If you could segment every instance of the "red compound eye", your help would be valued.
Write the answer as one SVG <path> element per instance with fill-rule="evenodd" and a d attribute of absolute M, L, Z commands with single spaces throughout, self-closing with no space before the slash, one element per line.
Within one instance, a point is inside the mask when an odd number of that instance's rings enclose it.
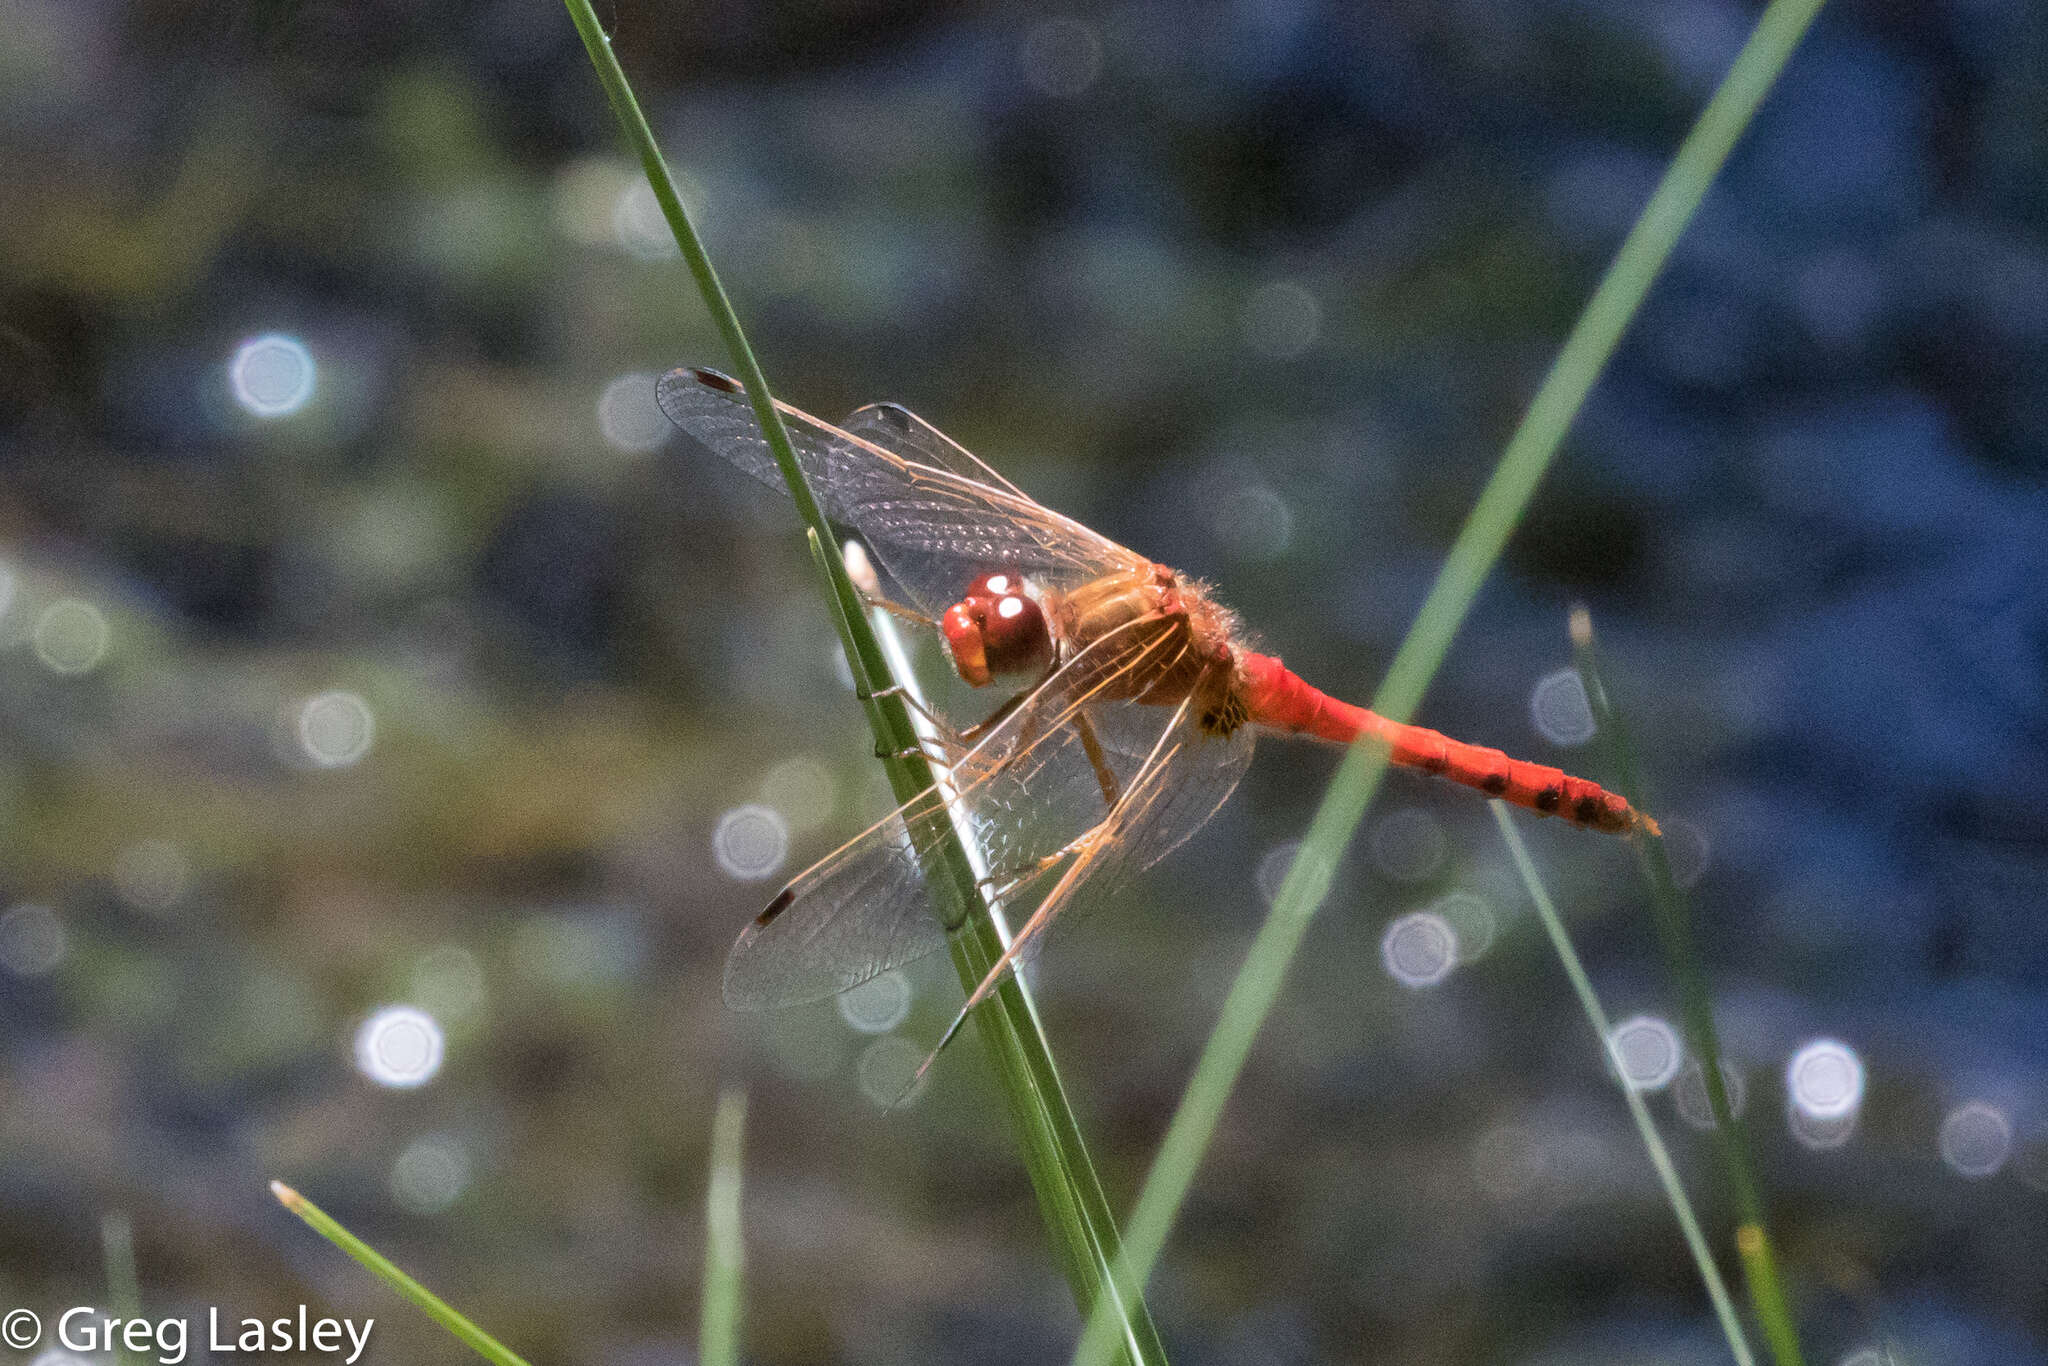
<path fill-rule="evenodd" d="M 1053 660 L 1053 641 L 1041 608 L 1024 590 L 1023 581 L 1015 575 L 996 571 L 975 581 L 961 601 L 948 608 L 940 623 L 961 676 L 973 686 L 983 686 L 997 675 L 1026 673 L 1043 669 Z"/>
<path fill-rule="evenodd" d="M 1037 603 L 1021 592 L 1013 592 L 993 599 L 983 626 L 984 648 L 991 673 L 1014 674 L 1040 670 L 1052 660 L 1052 641 L 1044 616 Z"/>

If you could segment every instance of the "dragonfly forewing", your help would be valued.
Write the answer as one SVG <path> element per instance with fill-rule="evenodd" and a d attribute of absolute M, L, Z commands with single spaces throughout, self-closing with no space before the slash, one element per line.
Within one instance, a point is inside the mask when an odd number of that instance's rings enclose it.
<path fill-rule="evenodd" d="M 903 405 L 891 402 L 880 402 L 862 406 L 839 424 L 845 432 L 908 460 L 934 468 L 947 470 L 967 479 L 1023 499 L 1029 496 L 976 456 Z"/>
<path fill-rule="evenodd" d="M 1027 498 L 918 419 L 897 429 L 911 454 L 901 454 L 778 402 L 799 464 L 828 518 L 856 531 L 916 608 L 936 618 L 975 578 L 998 567 L 1036 576 L 1049 588 L 1060 589 L 1111 574 L 1137 571 L 1146 565 L 1144 558 Z M 761 482 L 780 490 L 786 487 L 745 394 L 732 380 L 680 368 L 660 378 L 656 399 L 673 424 Z M 891 422 L 870 413 L 869 436 L 888 436 Z M 936 465 L 915 457 L 921 453 L 946 462 Z"/>

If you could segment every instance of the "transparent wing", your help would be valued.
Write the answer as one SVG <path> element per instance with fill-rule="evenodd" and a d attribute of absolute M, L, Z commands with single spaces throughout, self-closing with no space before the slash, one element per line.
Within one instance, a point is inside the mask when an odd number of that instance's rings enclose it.
<path fill-rule="evenodd" d="M 1029 496 L 984 462 L 903 405 L 891 402 L 863 405 L 840 424 L 843 431 L 908 460 L 936 468 L 940 468 L 1019 497 Z"/>
<path fill-rule="evenodd" d="M 1058 918 L 1084 896 L 1099 903 L 1131 876 L 1161 859 L 1201 827 L 1229 796 L 1247 766 L 1252 750 L 1252 732 L 1242 726 L 1227 737 L 1205 732 L 1197 721 L 1196 692 L 1179 705 L 1099 824 L 1072 843 L 1069 856 L 1040 875 L 1045 888 L 1004 954 L 967 999 L 945 1037 L 949 1040 L 963 1018 L 993 990 L 1007 969 L 1035 953 Z"/>
<path fill-rule="evenodd" d="M 1248 767 L 1253 752 L 1255 731 L 1243 725 L 1226 736 L 1203 731 L 1196 716 L 1200 708 L 1189 707 L 1165 738 L 1158 764 L 1162 777 L 1131 799 L 1089 880 L 1093 895 L 1122 886 L 1127 879 L 1158 862 L 1204 826 L 1229 797 Z M 1117 744 L 1104 736 L 1113 752 Z"/>
<path fill-rule="evenodd" d="M 918 420 L 903 430 L 915 433 L 908 446 L 943 460 L 939 465 L 891 451 L 778 402 L 801 467 L 828 518 L 854 529 L 918 609 L 936 618 L 981 574 L 998 568 L 1022 572 L 1058 591 L 1109 574 L 1141 570 L 1147 563 L 1141 556 L 1038 504 L 1002 481 L 978 461 Z M 749 474 L 776 489 L 786 488 L 743 390 L 736 382 L 713 371 L 677 369 L 661 377 L 656 399 L 672 423 Z"/>
<path fill-rule="evenodd" d="M 1077 721 L 1114 717 L 1120 733 L 1131 736 L 1149 724 L 1155 742 L 1140 750 L 1105 745 L 1098 751 L 1120 793 L 1142 780 L 1163 733 L 1178 726 L 1176 709 L 1109 700 L 1132 673 L 1171 668 L 1188 647 L 1183 623 L 1173 618 L 1141 618 L 1097 640 L 1029 694 L 972 746 L 952 758 L 953 805 L 965 813 L 988 865 L 990 884 L 1012 912 L 1024 912 L 1057 883 L 1060 870 L 1088 847 L 1113 811 Z M 725 997 L 736 1008 L 765 1009 L 822 999 L 942 947 L 945 937 L 929 905 L 921 858 L 944 836 L 947 798 L 938 788 L 928 790 L 795 878 L 735 944 L 726 970 Z M 1174 763 L 1192 763 L 1190 775 L 1205 792 L 1188 804 L 1154 795 L 1134 836 L 1163 847 L 1123 851 L 1112 864 L 1135 872 L 1186 838 L 1221 802 L 1249 755 L 1249 738 L 1201 739 L 1222 749 L 1181 746 Z M 1156 779 L 1163 789 L 1180 779 L 1177 772 Z M 1229 772 L 1218 791 L 1218 770 Z"/>

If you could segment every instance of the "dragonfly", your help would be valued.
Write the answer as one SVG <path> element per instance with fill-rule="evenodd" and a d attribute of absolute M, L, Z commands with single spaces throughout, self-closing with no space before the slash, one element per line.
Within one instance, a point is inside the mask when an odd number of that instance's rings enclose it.
<path fill-rule="evenodd" d="M 863 406 L 837 427 L 777 401 L 800 467 L 828 519 L 855 532 L 892 580 L 900 600 L 875 603 L 937 631 L 961 680 L 977 688 L 1008 681 L 1011 694 L 982 723 L 957 731 L 935 716 L 942 779 L 796 876 L 741 934 L 727 961 L 723 995 L 735 1009 L 771 1009 L 828 998 L 944 947 L 947 936 L 927 897 L 924 863 L 957 819 L 980 847 L 988 892 L 1024 920 L 954 1021 L 956 1029 L 1086 888 L 1096 898 L 1177 849 L 1219 810 L 1245 771 L 1260 731 L 1381 745 L 1391 763 L 1449 780 L 1528 810 L 1615 835 L 1660 834 L 1657 822 L 1599 784 L 1338 701 L 1253 646 L 1239 620 L 1204 583 L 1154 562 L 1043 506 L 908 409 L 890 402 Z M 675 427 L 758 480 L 788 491 L 741 383 L 712 369 L 675 369 L 657 381 L 657 403 Z"/>

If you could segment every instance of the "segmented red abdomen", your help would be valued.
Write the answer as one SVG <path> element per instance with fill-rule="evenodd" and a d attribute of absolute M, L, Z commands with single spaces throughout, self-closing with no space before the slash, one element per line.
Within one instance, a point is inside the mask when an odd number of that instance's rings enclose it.
<path fill-rule="evenodd" d="M 1286 732 L 1308 734 L 1347 745 L 1366 734 L 1387 747 L 1390 762 L 1449 779 L 1544 815 L 1555 815 L 1604 832 L 1623 834 L 1639 829 L 1660 834 L 1656 821 L 1631 807 L 1627 800 L 1590 781 L 1565 774 L 1561 769 L 1513 759 L 1500 751 L 1467 744 L 1422 727 L 1393 722 L 1377 714 L 1330 697 L 1289 670 L 1277 658 L 1247 651 L 1238 656 L 1250 721 Z"/>

